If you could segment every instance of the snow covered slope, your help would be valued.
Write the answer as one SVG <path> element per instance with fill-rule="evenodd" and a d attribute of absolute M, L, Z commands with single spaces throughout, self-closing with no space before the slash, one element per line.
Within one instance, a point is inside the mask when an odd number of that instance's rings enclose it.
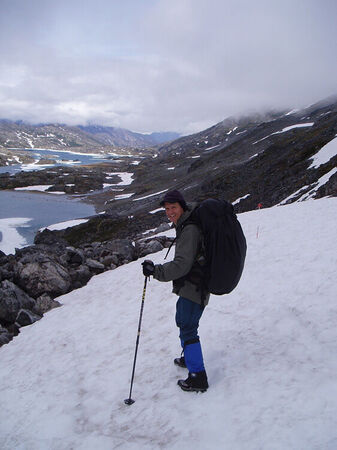
<path fill-rule="evenodd" d="M 14 341 L 0 349 L 0 449 L 5 450 L 70 450 L 153 449 L 304 450 L 335 450 L 337 446 L 337 321 L 336 286 L 337 198 L 326 198 L 240 214 L 240 219 L 248 239 L 248 252 L 245 272 L 237 289 L 230 295 L 221 297 L 213 296 L 201 320 L 200 333 L 211 388 L 204 394 L 182 392 L 176 385 L 177 380 L 186 376 L 185 370 L 173 366 L 173 358 L 179 355 L 179 343 L 174 322 L 175 300 L 170 284 L 151 280 L 147 289 L 133 394 L 136 403 L 127 407 L 123 400 L 128 397 L 141 298 L 144 280 L 139 260 L 93 278 L 87 286 L 58 298 L 65 306 L 51 311 L 40 321 L 24 329 Z M 151 256 L 158 262 L 163 260 L 164 251 Z"/>

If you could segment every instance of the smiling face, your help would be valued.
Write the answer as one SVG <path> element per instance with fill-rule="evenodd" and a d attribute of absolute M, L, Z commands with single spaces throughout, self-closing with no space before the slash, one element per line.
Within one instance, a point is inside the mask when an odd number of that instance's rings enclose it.
<path fill-rule="evenodd" d="M 175 202 L 177 203 L 170 203 L 166 202 L 164 206 L 168 219 L 176 225 L 179 219 L 184 212 L 184 210 L 180 204 L 181 203 Z"/>

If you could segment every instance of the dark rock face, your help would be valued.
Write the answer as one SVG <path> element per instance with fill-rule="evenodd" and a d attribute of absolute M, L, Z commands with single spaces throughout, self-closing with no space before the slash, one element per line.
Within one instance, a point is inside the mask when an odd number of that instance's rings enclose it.
<path fill-rule="evenodd" d="M 4 322 L 11 323 L 15 323 L 17 316 L 19 312 L 22 308 L 32 309 L 34 306 L 34 299 L 29 296 L 26 292 L 21 289 L 9 280 L 5 280 L 0 283 L 0 320 Z"/>
<path fill-rule="evenodd" d="M 66 246 L 67 245 L 67 241 L 61 238 L 57 235 L 48 229 L 47 228 L 40 232 L 35 235 L 34 243 L 37 244 L 53 245 L 57 244 L 62 246 Z"/>

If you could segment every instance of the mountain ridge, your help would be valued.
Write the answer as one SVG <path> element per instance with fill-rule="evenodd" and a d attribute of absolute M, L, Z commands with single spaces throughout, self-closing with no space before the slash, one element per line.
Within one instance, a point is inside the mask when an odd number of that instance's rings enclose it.
<path fill-rule="evenodd" d="M 156 132 L 148 134 L 137 133 L 126 129 L 96 125 L 79 126 L 72 126 L 64 124 L 52 123 L 48 123 L 30 124 L 23 121 L 13 121 L 6 119 L 0 119 L 0 148 L 8 149 L 31 148 L 46 148 L 56 150 L 74 150 L 82 152 L 103 151 L 107 152 L 120 147 L 125 148 L 144 149 L 156 146 L 163 143 L 177 138 L 180 134 L 172 132 Z"/>
<path fill-rule="evenodd" d="M 104 238 L 133 236 L 142 231 L 159 225 L 167 219 L 158 204 L 164 192 L 173 188 L 181 190 L 187 201 L 200 201 L 211 196 L 226 200 L 234 204 L 237 213 L 256 209 L 259 203 L 265 207 L 328 196 L 337 196 L 337 98 L 324 100 L 300 110 L 283 111 L 248 115 L 237 118 L 228 118 L 207 129 L 159 146 L 143 156 L 137 166 L 124 160 L 123 171 L 133 175 L 130 183 L 122 187 L 116 192 L 113 187 L 90 195 L 89 201 L 94 202 L 97 212 L 105 214 L 74 230 L 62 232 L 63 238 L 70 234 L 73 246 L 86 241 L 101 240 L 103 236 L 100 230 L 104 228 Z M 120 221 L 124 223 L 123 228 L 115 225 Z"/>
<path fill-rule="evenodd" d="M 175 188 L 181 190 L 187 201 L 200 201 L 206 198 L 215 197 L 233 202 L 236 212 L 243 212 L 256 209 L 258 204 L 268 207 L 280 204 L 294 202 L 309 198 L 320 198 L 326 196 L 337 196 L 337 100 L 320 102 L 302 110 L 277 113 L 271 120 L 240 119 L 235 123 L 226 120 L 194 135 L 186 136 L 159 147 L 156 155 L 144 158 L 139 165 L 133 168 L 133 182 L 122 191 L 129 198 L 115 199 L 114 193 L 105 193 L 96 197 L 98 209 L 106 212 L 107 216 L 118 218 L 127 217 L 132 210 L 134 218 L 129 224 L 131 235 L 133 229 L 139 230 L 141 226 L 158 225 L 165 219 L 165 214 L 158 207 L 164 191 Z M 313 158 L 320 158 L 320 162 L 313 168 L 312 164 Z M 326 150 L 328 143 L 331 155 L 327 158 Z"/>

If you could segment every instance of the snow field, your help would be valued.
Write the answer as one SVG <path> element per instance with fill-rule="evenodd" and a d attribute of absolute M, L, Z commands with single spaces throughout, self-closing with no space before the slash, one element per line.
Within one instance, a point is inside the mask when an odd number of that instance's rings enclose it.
<path fill-rule="evenodd" d="M 176 386 L 177 379 L 186 377 L 186 370 L 173 366 L 173 358 L 180 355 L 178 332 L 174 322 L 176 296 L 171 293 L 171 284 L 150 280 L 147 288 L 132 397 L 137 401 L 131 406 L 124 405 L 124 399 L 128 397 L 140 307 L 144 281 L 139 260 L 92 278 L 87 286 L 58 298 L 64 305 L 47 313 L 42 320 L 26 328 L 10 344 L 0 348 L 0 394 L 2 406 L 0 410 L 0 448 L 4 450 L 125 449 L 173 449 L 284 450 L 337 449 L 336 415 L 337 411 L 337 374 L 336 239 L 337 198 L 329 198 L 250 212 L 239 215 L 248 243 L 246 267 L 241 282 L 235 291 L 227 296 L 212 296 L 200 323 L 200 334 L 210 386 L 205 394 L 185 393 Z M 163 263 L 164 252 L 146 256 Z"/>

